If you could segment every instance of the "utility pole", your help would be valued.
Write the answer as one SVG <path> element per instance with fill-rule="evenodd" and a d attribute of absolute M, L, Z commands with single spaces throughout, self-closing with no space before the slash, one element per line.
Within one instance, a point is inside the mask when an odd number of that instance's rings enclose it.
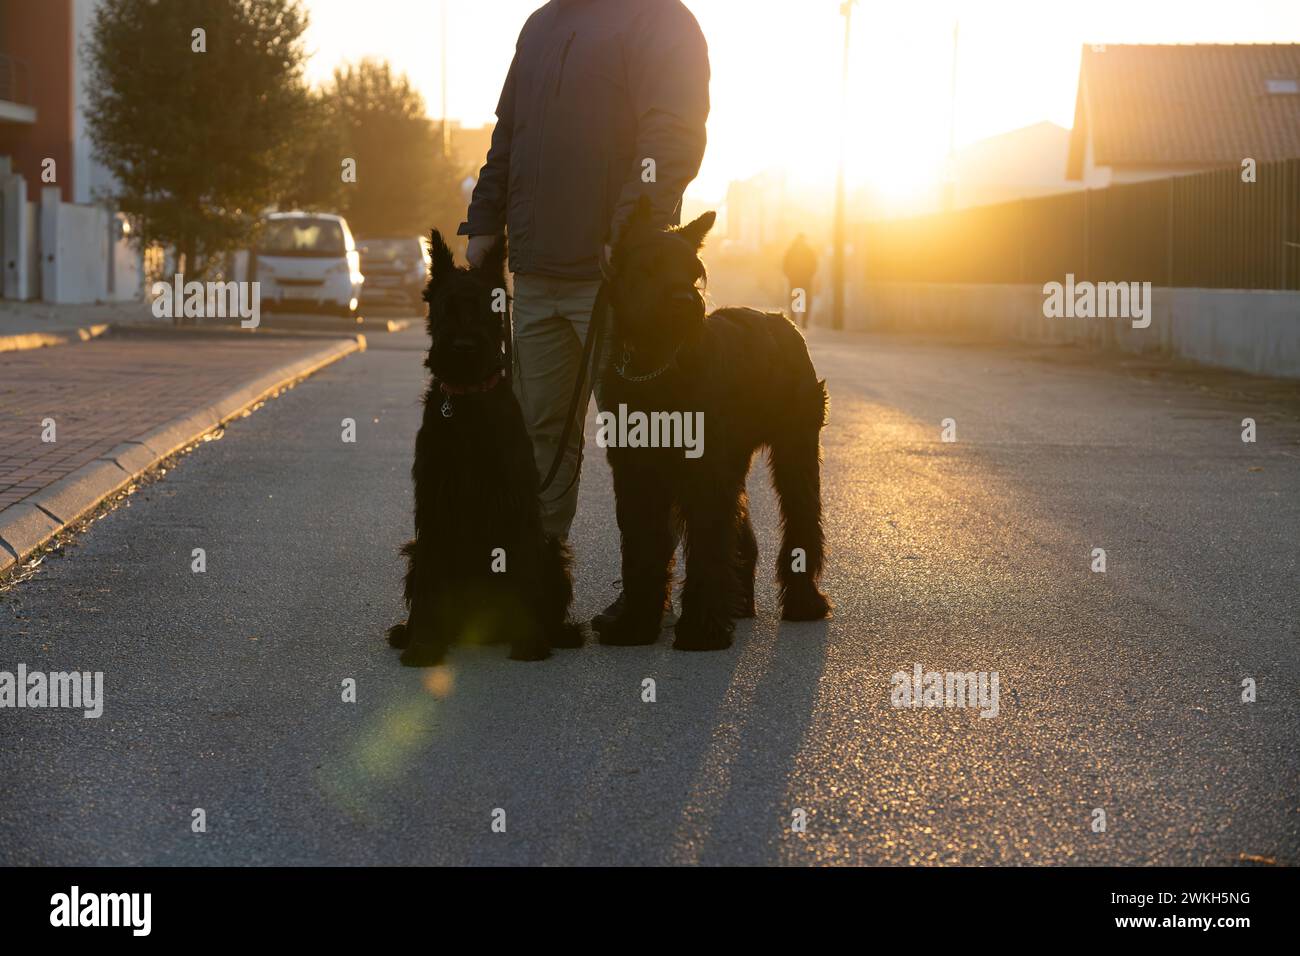
<path fill-rule="evenodd" d="M 954 21 L 952 45 L 952 55 L 950 85 L 950 115 L 949 142 L 943 200 L 943 209 L 950 212 L 955 206 L 956 168 L 955 141 L 955 127 L 958 57 L 959 21 Z"/>
<path fill-rule="evenodd" d="M 833 289 L 832 328 L 838 330 L 843 328 L 845 305 L 845 177 L 848 84 L 851 22 L 852 10 L 859 0 L 843 0 L 839 9 L 845 20 L 842 72 L 839 151 L 834 214 L 832 279 Z"/>
<path fill-rule="evenodd" d="M 448 123 L 447 104 L 447 0 L 441 0 L 441 110 L 442 154 L 445 160 L 450 154 L 450 132 Z"/>

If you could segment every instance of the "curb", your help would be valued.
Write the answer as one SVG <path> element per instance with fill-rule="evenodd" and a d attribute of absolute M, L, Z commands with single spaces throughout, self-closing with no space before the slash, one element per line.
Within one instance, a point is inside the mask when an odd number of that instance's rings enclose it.
<path fill-rule="evenodd" d="M 112 324 L 104 337 L 108 339 L 135 338 L 158 338 L 178 340 L 182 338 L 243 341 L 253 337 L 260 339 L 288 339 L 301 341 L 322 340 L 358 339 L 365 340 L 368 333 L 362 332 L 359 326 L 352 326 L 346 329 L 290 328 L 262 325 L 255 329 L 243 329 L 237 326 L 212 325 L 192 327 L 163 327 L 146 323 Z"/>
<path fill-rule="evenodd" d="M 263 315 L 259 328 L 270 332 L 291 331 L 384 333 L 393 333 L 403 331 L 410 326 L 414 320 L 407 318 L 366 317 L 359 321 L 346 320 L 323 317 L 282 318 L 273 313 Z"/>
<path fill-rule="evenodd" d="M 0 336 L 0 353 L 63 345 L 76 341 L 84 342 L 102 335 L 110 329 L 111 323 L 103 323 L 52 332 L 32 332 Z"/>
<path fill-rule="evenodd" d="M 13 352 L 85 342 L 107 334 L 174 334 L 179 333 L 256 334 L 277 336 L 308 335 L 358 335 L 402 332 L 413 324 L 413 320 L 381 317 L 355 322 L 314 318 L 281 322 L 264 320 L 257 329 L 242 329 L 237 325 L 212 324 L 194 327 L 128 322 L 99 323 L 47 332 L 39 331 L 0 335 L 0 353 Z"/>
<path fill-rule="evenodd" d="M 163 425 L 128 440 L 24 500 L 0 511 L 0 574 L 7 572 L 47 541 L 155 465 L 278 390 L 300 380 L 341 359 L 366 348 L 365 336 L 357 335 L 321 348 L 305 357 L 261 375 L 209 405 L 188 412 Z"/>

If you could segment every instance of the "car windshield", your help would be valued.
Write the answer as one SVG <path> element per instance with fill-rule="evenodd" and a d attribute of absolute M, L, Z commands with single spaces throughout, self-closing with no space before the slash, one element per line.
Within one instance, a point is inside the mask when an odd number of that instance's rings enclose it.
<path fill-rule="evenodd" d="M 415 259 L 421 256 L 420 243 L 418 239 L 370 239 L 358 240 L 363 250 L 363 257 L 370 260 L 379 261 L 395 261 L 399 259 Z"/>
<path fill-rule="evenodd" d="M 345 255 L 346 251 L 343 231 L 338 222 L 332 219 L 293 219 L 271 220 L 266 223 L 258 252 L 264 255 L 281 256 L 336 257 Z"/>

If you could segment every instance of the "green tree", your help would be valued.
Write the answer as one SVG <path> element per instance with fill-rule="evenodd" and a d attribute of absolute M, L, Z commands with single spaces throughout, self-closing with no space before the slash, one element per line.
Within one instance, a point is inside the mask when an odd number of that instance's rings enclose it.
<path fill-rule="evenodd" d="M 394 75 L 387 63 L 368 59 L 336 69 L 324 93 L 330 109 L 345 137 L 349 156 L 356 161 L 356 182 L 343 184 L 343 211 L 353 231 L 360 236 L 399 235 L 426 235 L 432 225 L 453 233 L 465 210 L 459 184 L 463 171 L 453 159 L 442 155 L 441 128 L 426 116 L 425 103 L 404 74 Z M 339 161 L 333 165 L 337 175 Z"/>
<path fill-rule="evenodd" d="M 280 202 L 283 209 L 328 212 L 338 212 L 344 207 L 345 189 L 342 164 L 350 153 L 347 131 L 336 114 L 333 100 L 322 91 L 312 90 L 307 97 L 297 148 L 298 166 L 292 183 Z"/>
<path fill-rule="evenodd" d="M 116 201 L 133 219 L 143 240 L 174 247 L 181 256 L 177 266 L 200 276 L 207 260 L 246 241 L 264 208 L 276 204 L 295 184 L 302 162 L 293 145 L 313 117 L 303 76 L 305 13 L 297 0 L 105 0 L 96 9 L 92 33 L 86 44 L 90 134 L 99 157 L 117 178 Z"/>

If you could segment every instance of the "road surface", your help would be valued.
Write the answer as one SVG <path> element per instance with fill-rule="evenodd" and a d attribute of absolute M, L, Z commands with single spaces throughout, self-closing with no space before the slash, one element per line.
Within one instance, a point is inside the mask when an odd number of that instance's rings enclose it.
<path fill-rule="evenodd" d="M 504 648 L 462 649 L 438 672 L 401 669 L 382 634 L 399 615 L 400 545 L 410 531 L 409 469 L 423 377 L 420 332 L 384 337 L 230 426 L 0 597 L 0 670 L 103 670 L 106 704 L 99 720 L 60 710 L 0 710 L 0 864 L 757 864 L 761 863 L 1166 864 L 1300 863 L 1300 587 L 1300 420 L 1281 389 L 1251 391 L 1105 362 L 857 335 L 814 334 L 814 357 L 833 394 L 824 465 L 834 619 L 824 624 L 780 624 L 770 583 L 776 522 L 764 467 L 750 476 L 764 569 L 756 620 L 742 623 L 731 651 L 707 654 L 590 645 L 536 665 L 507 661 Z M 590 447 L 576 531 L 578 612 L 587 618 L 611 598 L 618 557 L 608 467 Z M 999 713 L 891 705 L 892 674 L 925 671 L 998 673 Z M 1242 418 L 1256 418 L 1259 441 L 1241 442 Z M 207 572 L 191 572 L 192 548 L 206 549 Z M 343 418 L 356 419 L 357 442 L 341 441 Z M 356 680 L 356 703 L 343 702 L 344 680 Z M 1095 548 L 1106 551 L 1106 572 L 1093 571 Z M 956 441 L 942 441 L 943 420 L 954 420 Z M 1245 680 L 1255 681 L 1256 701 L 1242 702 Z"/>

